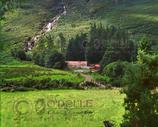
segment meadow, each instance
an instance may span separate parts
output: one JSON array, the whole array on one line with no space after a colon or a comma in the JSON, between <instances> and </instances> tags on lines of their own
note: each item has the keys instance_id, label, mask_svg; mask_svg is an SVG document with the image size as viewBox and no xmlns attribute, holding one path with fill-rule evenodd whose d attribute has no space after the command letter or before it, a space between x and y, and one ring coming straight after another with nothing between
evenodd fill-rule
<instances>
[{"instance_id":1,"label":"meadow","mask_svg":"<svg viewBox=\"0 0 158 127\"><path fill-rule=\"evenodd\" d=\"M41 91L19 92L15 92L9 93L1 92L1 127L40 127L62 127L60 126L69 127L103 127L103 121L108 120L115 121L116 127L120 124L123 118L124 111L123 102L124 95L120 94L120 90L51 90L47 91Z\"/></svg>"}]
</instances>

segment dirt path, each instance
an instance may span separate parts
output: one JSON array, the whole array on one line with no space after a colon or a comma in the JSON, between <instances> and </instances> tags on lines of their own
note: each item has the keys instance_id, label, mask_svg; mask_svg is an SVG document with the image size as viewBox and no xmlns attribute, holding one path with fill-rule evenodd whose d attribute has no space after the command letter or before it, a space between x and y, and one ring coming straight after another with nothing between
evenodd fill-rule
<instances>
[{"instance_id":1,"label":"dirt path","mask_svg":"<svg viewBox=\"0 0 158 127\"><path fill-rule=\"evenodd\" d=\"M106 86L92 79L94 78L90 75L82 74L80 75L82 76L86 79L85 80L84 82L91 82L97 86L97 87L102 88L106 88Z\"/></svg>"},{"instance_id":2,"label":"dirt path","mask_svg":"<svg viewBox=\"0 0 158 127\"><path fill-rule=\"evenodd\" d=\"M89 75L84 74L80 74L86 79L84 80L89 82L93 80L93 77Z\"/></svg>"},{"instance_id":3,"label":"dirt path","mask_svg":"<svg viewBox=\"0 0 158 127\"><path fill-rule=\"evenodd\" d=\"M31 38L27 38L29 39L25 41L24 48L25 51L31 51L36 44L42 36L43 36L47 33L54 29L57 24L59 20L62 16L67 14L66 8L67 7L63 6L64 11L61 13L57 15L53 18L45 25L43 27L41 31Z\"/></svg>"}]
</instances>

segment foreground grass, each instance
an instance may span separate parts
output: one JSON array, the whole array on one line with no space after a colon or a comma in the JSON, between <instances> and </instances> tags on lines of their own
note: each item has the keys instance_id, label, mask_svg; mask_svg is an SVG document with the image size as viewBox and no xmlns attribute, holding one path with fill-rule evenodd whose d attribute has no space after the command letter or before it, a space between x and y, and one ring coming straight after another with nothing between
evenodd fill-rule
<instances>
[{"instance_id":1,"label":"foreground grass","mask_svg":"<svg viewBox=\"0 0 158 127\"><path fill-rule=\"evenodd\" d=\"M103 126L103 120L112 120L117 122L117 127L121 121L124 110L123 105L122 107L124 95L121 95L118 90L90 90L86 91L78 90L55 90L53 91L41 91L23 92L19 92L9 93L1 92L1 127L58 127L99 127Z\"/></svg>"}]
</instances>

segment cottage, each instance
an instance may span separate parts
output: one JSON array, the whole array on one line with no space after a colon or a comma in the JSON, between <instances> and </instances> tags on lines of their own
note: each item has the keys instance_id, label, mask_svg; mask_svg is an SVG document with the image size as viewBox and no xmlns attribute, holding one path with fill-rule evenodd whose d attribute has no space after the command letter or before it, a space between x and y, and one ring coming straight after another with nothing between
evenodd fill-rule
<instances>
[{"instance_id":1,"label":"cottage","mask_svg":"<svg viewBox=\"0 0 158 127\"><path fill-rule=\"evenodd\" d=\"M68 67L71 68L84 68L88 66L88 62L86 61L66 61Z\"/></svg>"}]
</instances>

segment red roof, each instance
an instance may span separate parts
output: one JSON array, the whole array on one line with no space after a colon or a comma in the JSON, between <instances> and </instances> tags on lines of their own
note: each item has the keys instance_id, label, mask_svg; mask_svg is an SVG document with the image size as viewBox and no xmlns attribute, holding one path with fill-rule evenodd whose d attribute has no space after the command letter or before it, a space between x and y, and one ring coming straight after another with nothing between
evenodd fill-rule
<instances>
[{"instance_id":1,"label":"red roof","mask_svg":"<svg viewBox=\"0 0 158 127\"><path fill-rule=\"evenodd\" d=\"M95 64L95 67L100 68L100 65L99 64Z\"/></svg>"},{"instance_id":2,"label":"red roof","mask_svg":"<svg viewBox=\"0 0 158 127\"><path fill-rule=\"evenodd\" d=\"M70 66L81 66L79 67L83 66L87 66L88 62L86 61L66 61L67 65Z\"/></svg>"}]
</instances>

